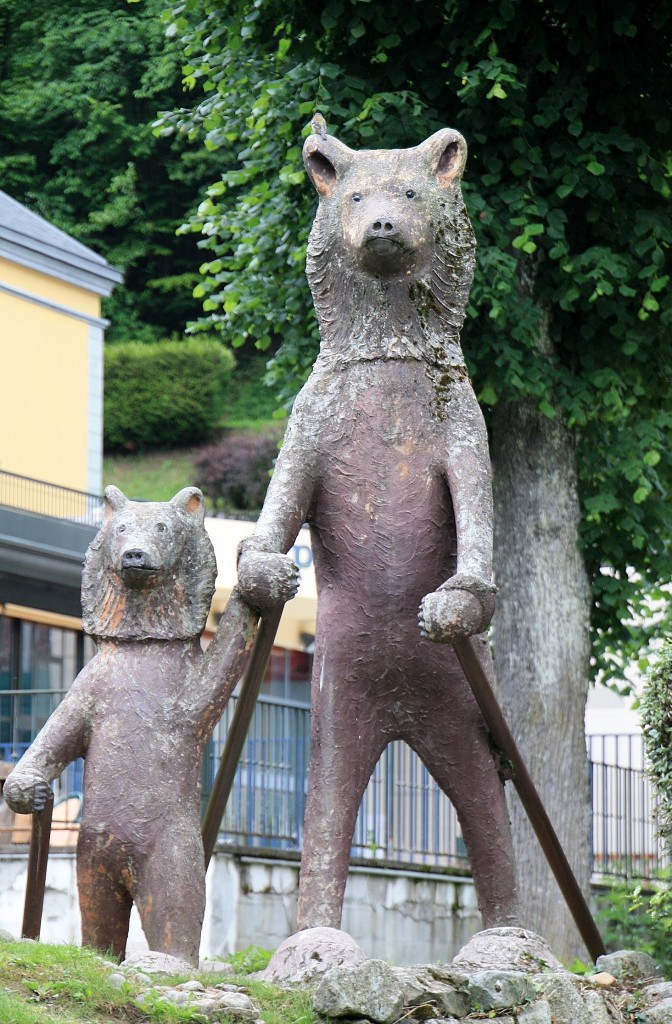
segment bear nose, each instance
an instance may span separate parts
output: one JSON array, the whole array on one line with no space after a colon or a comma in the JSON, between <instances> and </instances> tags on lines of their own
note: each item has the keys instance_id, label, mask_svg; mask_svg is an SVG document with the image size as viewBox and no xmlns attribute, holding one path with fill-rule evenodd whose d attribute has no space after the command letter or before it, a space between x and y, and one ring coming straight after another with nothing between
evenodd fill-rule
<instances>
[{"instance_id":1,"label":"bear nose","mask_svg":"<svg viewBox=\"0 0 672 1024\"><path fill-rule=\"evenodd\" d=\"M146 567L147 561L147 556L145 552L140 549L130 549L132 550L125 551L122 556L122 568L142 568Z\"/></svg>"},{"instance_id":2,"label":"bear nose","mask_svg":"<svg viewBox=\"0 0 672 1024\"><path fill-rule=\"evenodd\" d=\"M394 226L392 222L387 220L383 221L377 219L372 225L372 232L384 234L394 231Z\"/></svg>"}]
</instances>

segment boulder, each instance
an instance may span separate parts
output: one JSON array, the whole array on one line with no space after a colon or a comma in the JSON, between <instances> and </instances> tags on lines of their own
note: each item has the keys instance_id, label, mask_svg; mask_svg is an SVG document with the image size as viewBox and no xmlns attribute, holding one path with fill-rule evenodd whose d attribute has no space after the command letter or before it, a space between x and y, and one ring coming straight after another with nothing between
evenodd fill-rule
<instances>
[{"instance_id":1,"label":"boulder","mask_svg":"<svg viewBox=\"0 0 672 1024\"><path fill-rule=\"evenodd\" d=\"M518 971L531 974L536 974L542 971L565 974L569 973L551 951L545 940L534 932L518 927L498 927L477 932L453 959L452 966L462 971L503 970Z\"/></svg>"},{"instance_id":2,"label":"boulder","mask_svg":"<svg viewBox=\"0 0 672 1024\"><path fill-rule=\"evenodd\" d=\"M327 927L317 927L304 930L290 936L282 942L263 971L257 973L255 977L261 980L290 987L297 986L303 987L316 985L325 973L335 967L346 966L355 966L364 962L366 957L362 949L349 934L341 930Z\"/></svg>"},{"instance_id":3,"label":"boulder","mask_svg":"<svg viewBox=\"0 0 672 1024\"><path fill-rule=\"evenodd\" d=\"M382 960L368 960L359 965L351 967L343 966L335 967L323 976L313 995L313 1006L316 1012L331 1018L349 1017L364 1018L379 1024L391 1024L400 1017L404 1004L402 989L391 966Z\"/></svg>"}]
</instances>

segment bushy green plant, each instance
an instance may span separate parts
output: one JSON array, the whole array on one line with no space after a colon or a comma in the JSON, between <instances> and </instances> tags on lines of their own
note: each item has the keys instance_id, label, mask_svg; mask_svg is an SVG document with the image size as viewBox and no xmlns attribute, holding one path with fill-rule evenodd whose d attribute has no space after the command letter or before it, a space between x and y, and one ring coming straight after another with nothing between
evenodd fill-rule
<instances>
[{"instance_id":1,"label":"bushy green plant","mask_svg":"<svg viewBox=\"0 0 672 1024\"><path fill-rule=\"evenodd\" d=\"M642 886L624 882L615 884L598 897L597 915L602 927L602 935L608 949L635 949L649 953L669 978L672 967L672 895L666 883L647 891Z\"/></svg>"},{"instance_id":2,"label":"bushy green plant","mask_svg":"<svg viewBox=\"0 0 672 1024\"><path fill-rule=\"evenodd\" d=\"M657 790L658 802L656 813L658 832L668 845L672 845L672 644L668 642L659 655L655 665L646 681L640 703L640 715L647 758L647 772Z\"/></svg>"},{"instance_id":3,"label":"bushy green plant","mask_svg":"<svg viewBox=\"0 0 672 1024\"><path fill-rule=\"evenodd\" d=\"M231 375L235 362L233 355L218 341L205 338L186 340L166 340L151 344L129 342L107 347L105 357L104 445L107 451L174 447L203 441L223 413Z\"/></svg>"}]
</instances>

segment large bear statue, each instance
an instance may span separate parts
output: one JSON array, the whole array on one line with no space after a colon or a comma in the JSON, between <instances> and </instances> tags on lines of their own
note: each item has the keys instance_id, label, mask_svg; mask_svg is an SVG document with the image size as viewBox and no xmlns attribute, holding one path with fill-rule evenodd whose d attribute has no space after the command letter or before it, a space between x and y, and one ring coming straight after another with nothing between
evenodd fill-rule
<instances>
[{"instance_id":1,"label":"large bear statue","mask_svg":"<svg viewBox=\"0 0 672 1024\"><path fill-rule=\"evenodd\" d=\"M287 553L304 521L310 524L318 590L317 626L312 684L311 755L297 926L339 926L356 814L371 774L387 743L402 738L414 749L455 806L471 860L484 927L511 924L517 919L514 860L504 791L490 737L450 641L484 632L493 612L491 473L486 430L466 369L459 338L475 264L475 242L459 186L467 149L461 134L446 128L409 150L354 151L317 128L304 145L304 163L320 199L308 247L307 272L321 331L321 350L310 377L297 398L257 528L240 548L238 571L242 595L256 606L271 606L288 587L292 569ZM484 636L479 646L483 660L490 657Z\"/></svg>"},{"instance_id":2,"label":"large bear statue","mask_svg":"<svg viewBox=\"0 0 672 1024\"><path fill-rule=\"evenodd\" d=\"M97 642L98 650L5 782L4 796L12 809L25 813L41 809L50 795L50 785L70 761L84 756L83 812L77 850L77 872L83 943L124 957L131 907L135 901L150 948L196 963L205 903L205 868L199 821L201 760L204 748L240 675L253 638L256 618L235 589L213 640L204 654L199 643L215 588L216 561L205 527L202 492L190 486L165 503L129 501L115 486L106 488L104 523L88 549L82 580L83 627Z\"/></svg>"}]
</instances>

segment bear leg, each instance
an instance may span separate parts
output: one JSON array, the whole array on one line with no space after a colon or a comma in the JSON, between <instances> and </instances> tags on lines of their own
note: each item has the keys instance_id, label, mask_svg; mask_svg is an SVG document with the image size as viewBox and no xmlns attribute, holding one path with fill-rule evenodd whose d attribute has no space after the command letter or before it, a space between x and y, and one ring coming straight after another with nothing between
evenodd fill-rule
<instances>
[{"instance_id":1,"label":"bear leg","mask_svg":"<svg viewBox=\"0 0 672 1024\"><path fill-rule=\"evenodd\" d=\"M107 858L105 848L101 849L99 837L81 833L77 850L77 879L82 931L82 944L123 959L125 955L132 901L128 886L129 872L119 871L117 858Z\"/></svg>"},{"instance_id":2,"label":"bear leg","mask_svg":"<svg viewBox=\"0 0 672 1024\"><path fill-rule=\"evenodd\" d=\"M164 952L197 965L202 925L205 909L205 875L203 845L198 831L175 822L171 834L162 837L144 861L139 872L135 900L144 932L151 950Z\"/></svg>"},{"instance_id":3,"label":"bear leg","mask_svg":"<svg viewBox=\"0 0 672 1024\"><path fill-rule=\"evenodd\" d=\"M313 688L313 705L311 715L311 748L301 864L297 924L297 930L321 926L339 928L354 828L362 797L372 773L388 741L383 726L383 710L358 705L348 673L353 672L348 651L340 666L332 658L329 673L322 672L321 686ZM320 665L316 657L315 677L320 678Z\"/></svg>"}]
</instances>

